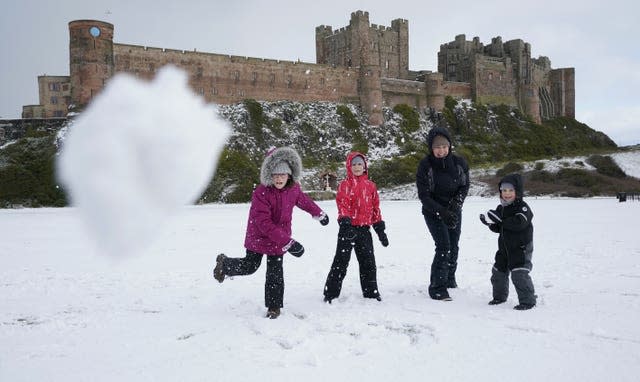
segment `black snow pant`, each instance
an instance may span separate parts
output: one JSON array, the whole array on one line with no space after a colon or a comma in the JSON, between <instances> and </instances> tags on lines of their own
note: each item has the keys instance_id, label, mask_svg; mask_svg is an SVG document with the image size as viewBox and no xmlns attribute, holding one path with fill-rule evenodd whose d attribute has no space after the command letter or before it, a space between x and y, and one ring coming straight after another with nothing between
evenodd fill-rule
<instances>
[{"instance_id":1,"label":"black snow pant","mask_svg":"<svg viewBox=\"0 0 640 382\"><path fill-rule=\"evenodd\" d=\"M377 282L376 265L373 246L372 237L368 226L354 227L356 234L355 239L349 240L343 237L339 233L336 252L325 284L324 293L325 298L329 300L339 297L341 290L343 281L346 275L351 255L352 248L354 248L359 265L360 282L363 295L366 298L376 298L380 296L378 289Z\"/></svg>"},{"instance_id":2,"label":"black snow pant","mask_svg":"<svg viewBox=\"0 0 640 382\"><path fill-rule=\"evenodd\" d=\"M511 279L518 296L519 303L532 306L536 304L536 296L532 280L529 273L532 269L532 260L533 244L529 243L523 250L510 256L502 251L497 251L495 257L495 262L493 266L491 280L493 291L493 300L506 301L509 293L509 271L511 274Z\"/></svg>"},{"instance_id":3,"label":"black snow pant","mask_svg":"<svg viewBox=\"0 0 640 382\"><path fill-rule=\"evenodd\" d=\"M284 286L283 267L283 260L284 256L275 256L267 255L267 266L265 282L265 306L268 308L279 308L283 307ZM223 271L226 276L230 276L247 275L255 273L260 266L263 254L247 250L245 258L226 258L223 264Z\"/></svg>"},{"instance_id":4,"label":"black snow pant","mask_svg":"<svg viewBox=\"0 0 640 382\"><path fill-rule=\"evenodd\" d=\"M459 248L458 244L461 232L461 219L459 219L459 224L453 229L449 228L443 221L436 216L432 215L424 215L425 221L432 237L434 241L435 248L435 252L431 268L429 291L430 296L437 299L443 296L448 297L447 287L452 287L456 284L455 275L457 268L457 264Z\"/></svg>"}]
</instances>

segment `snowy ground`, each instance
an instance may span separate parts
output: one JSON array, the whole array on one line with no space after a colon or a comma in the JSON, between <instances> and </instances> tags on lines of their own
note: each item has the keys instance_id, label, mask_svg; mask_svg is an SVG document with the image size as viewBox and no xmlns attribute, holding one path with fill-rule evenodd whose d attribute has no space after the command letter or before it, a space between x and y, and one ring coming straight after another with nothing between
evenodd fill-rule
<instances>
[{"instance_id":1,"label":"snowy ground","mask_svg":"<svg viewBox=\"0 0 640 382\"><path fill-rule=\"evenodd\" d=\"M489 276L497 238L476 220L478 214L496 206L497 200L472 197L465 204L458 280L461 288L452 291L453 302L430 301L426 292L433 247L415 201L384 201L382 207L391 244L387 249L376 244L379 284L383 302L362 300L357 280L357 264L353 258L341 297L332 306L322 303L322 287L332 259L337 231L334 202L320 203L333 220L326 228L302 213L294 215L294 235L308 250L302 258L285 257L285 307L279 320L265 320L263 302L264 264L253 276L233 278L219 285L210 275L215 254L241 255L248 204L188 207L161 235L160 239L144 254L116 260L96 254L83 231L75 208L0 210L0 381L207 381L330 380L385 381L483 381L508 380L533 381L637 381L640 368L640 236L638 232L639 202L618 203L614 198L574 199L528 199L535 215L534 281L540 305L528 312L514 311L515 291L506 304L491 307L486 304L491 299Z\"/></svg>"}]
</instances>

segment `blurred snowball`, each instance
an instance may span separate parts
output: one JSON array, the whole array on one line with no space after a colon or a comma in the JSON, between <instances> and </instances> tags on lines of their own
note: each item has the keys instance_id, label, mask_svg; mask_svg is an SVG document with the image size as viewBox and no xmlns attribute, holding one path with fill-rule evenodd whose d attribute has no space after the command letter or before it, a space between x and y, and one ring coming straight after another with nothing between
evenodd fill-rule
<instances>
[{"instance_id":1,"label":"blurred snowball","mask_svg":"<svg viewBox=\"0 0 640 382\"><path fill-rule=\"evenodd\" d=\"M200 196L214 172L217 160L230 132L229 124L220 118L215 107L207 104L190 90L186 73L172 66L166 66L159 71L153 82L144 82L124 73L116 75L78 118L69 130L58 163L58 172L70 195L72 203L78 207L100 249L111 255L125 255L147 246L160 231L161 227L181 206L192 203Z\"/></svg>"}]
</instances>

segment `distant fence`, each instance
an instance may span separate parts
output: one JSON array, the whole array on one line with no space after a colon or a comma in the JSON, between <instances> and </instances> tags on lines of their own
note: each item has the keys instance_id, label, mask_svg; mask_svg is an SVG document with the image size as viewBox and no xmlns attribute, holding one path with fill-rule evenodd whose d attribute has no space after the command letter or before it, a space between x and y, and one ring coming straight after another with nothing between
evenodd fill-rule
<instances>
[{"instance_id":1,"label":"distant fence","mask_svg":"<svg viewBox=\"0 0 640 382\"><path fill-rule=\"evenodd\" d=\"M634 192L618 192L616 196L620 203L621 202L625 202L628 200L636 200L640 201L640 193Z\"/></svg>"}]
</instances>

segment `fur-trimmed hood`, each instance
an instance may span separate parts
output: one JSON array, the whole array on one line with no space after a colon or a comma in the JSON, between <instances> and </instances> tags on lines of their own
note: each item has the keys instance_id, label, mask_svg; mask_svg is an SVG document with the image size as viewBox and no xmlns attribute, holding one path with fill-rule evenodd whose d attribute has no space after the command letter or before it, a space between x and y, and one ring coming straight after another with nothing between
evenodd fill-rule
<instances>
[{"instance_id":1,"label":"fur-trimmed hood","mask_svg":"<svg viewBox=\"0 0 640 382\"><path fill-rule=\"evenodd\" d=\"M260 174L260 183L266 186L273 186L273 183L271 175L274 168L284 160L291 169L291 177L294 183L300 183L300 178L302 171L302 162L298 153L292 147L281 147L270 150L263 161Z\"/></svg>"}]
</instances>

